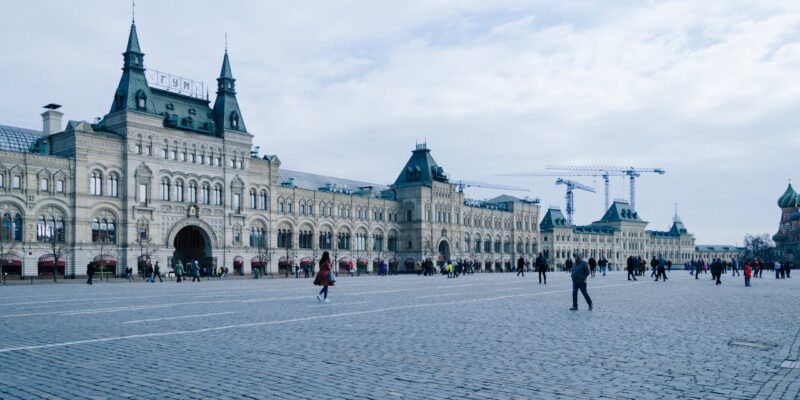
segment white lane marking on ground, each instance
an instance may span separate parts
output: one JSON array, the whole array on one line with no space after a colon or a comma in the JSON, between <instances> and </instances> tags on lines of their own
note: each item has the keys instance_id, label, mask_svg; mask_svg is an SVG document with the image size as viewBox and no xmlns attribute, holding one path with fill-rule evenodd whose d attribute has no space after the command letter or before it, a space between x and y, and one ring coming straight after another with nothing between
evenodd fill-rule
<instances>
[{"instance_id":1,"label":"white lane marking on ground","mask_svg":"<svg viewBox=\"0 0 800 400\"><path fill-rule=\"evenodd\" d=\"M319 302L316 304L310 305L307 307L320 307L335 306L354 305L372 303L368 301L363 301L361 302L337 303L336 302L324 303Z\"/></svg>"},{"instance_id":2,"label":"white lane marking on ground","mask_svg":"<svg viewBox=\"0 0 800 400\"><path fill-rule=\"evenodd\" d=\"M123 322L123 324L129 324L147 322L166 320L182 319L191 318L210 316L220 315L233 314L237 312L221 312L217 313L198 314L167 317L149 319L135 320Z\"/></svg>"},{"instance_id":3,"label":"white lane marking on ground","mask_svg":"<svg viewBox=\"0 0 800 400\"><path fill-rule=\"evenodd\" d=\"M460 292L450 292L452 293L448 293L436 294L432 295L420 296L416 297L416 299L422 299L440 297L453 295L460 294Z\"/></svg>"},{"instance_id":4,"label":"white lane marking on ground","mask_svg":"<svg viewBox=\"0 0 800 400\"><path fill-rule=\"evenodd\" d=\"M70 346L84 344L157 337L171 336L229 330L241 328L267 326L325 319L329 319L349 316L371 314L426 307L436 307L450 305L460 305L479 302L500 300L512 298L544 295L571 292L572 289L519 294L452 301L437 303L417 304L369 310L356 311L333 314L319 315L290 319L238 324L221 326L190 330L160 332L101 338L37 345L22 346L5 348L0 348L0 353L41 349ZM601 286L592 286L593 290L604 288L635 285L646 281L632 283L624 283Z\"/></svg>"}]
</instances>

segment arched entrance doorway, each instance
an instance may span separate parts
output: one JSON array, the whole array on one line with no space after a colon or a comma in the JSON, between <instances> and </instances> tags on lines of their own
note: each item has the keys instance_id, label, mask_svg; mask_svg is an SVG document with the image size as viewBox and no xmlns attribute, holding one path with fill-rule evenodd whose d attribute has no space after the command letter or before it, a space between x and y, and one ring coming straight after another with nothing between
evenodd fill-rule
<instances>
[{"instance_id":1,"label":"arched entrance doorway","mask_svg":"<svg viewBox=\"0 0 800 400\"><path fill-rule=\"evenodd\" d=\"M442 240L439 244L438 248L439 256L444 259L442 261L446 262L451 259L450 258L450 247L449 243L445 240Z\"/></svg>"},{"instance_id":2,"label":"arched entrance doorway","mask_svg":"<svg viewBox=\"0 0 800 400\"><path fill-rule=\"evenodd\" d=\"M212 257L212 251L209 238L206 232L202 228L191 225L183 228L176 234L174 241L174 251L171 263L174 265L179 259L186 268L191 265L192 261L196 260L200 263L201 267L215 267Z\"/></svg>"}]
</instances>

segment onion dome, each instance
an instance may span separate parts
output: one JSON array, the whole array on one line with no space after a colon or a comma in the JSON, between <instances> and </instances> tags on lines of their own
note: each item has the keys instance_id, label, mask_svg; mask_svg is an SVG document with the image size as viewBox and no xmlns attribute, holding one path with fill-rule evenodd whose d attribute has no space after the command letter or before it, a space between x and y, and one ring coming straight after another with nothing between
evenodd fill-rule
<instances>
[{"instance_id":1,"label":"onion dome","mask_svg":"<svg viewBox=\"0 0 800 400\"><path fill-rule=\"evenodd\" d=\"M782 196L778 200L778 206L781 208L794 208L798 206L798 193L794 191L791 184L789 184L786 190Z\"/></svg>"}]
</instances>

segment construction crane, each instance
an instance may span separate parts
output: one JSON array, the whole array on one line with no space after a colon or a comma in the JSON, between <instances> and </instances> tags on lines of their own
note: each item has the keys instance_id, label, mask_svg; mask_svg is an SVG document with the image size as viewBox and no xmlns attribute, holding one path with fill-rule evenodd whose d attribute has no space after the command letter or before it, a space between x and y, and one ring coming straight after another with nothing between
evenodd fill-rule
<instances>
[{"instance_id":1,"label":"construction crane","mask_svg":"<svg viewBox=\"0 0 800 400\"><path fill-rule=\"evenodd\" d=\"M618 176L620 175L629 177L630 187L630 207L635 210L636 185L635 182L637 177L641 176L642 173L655 173L661 175L665 174L665 170L661 168L642 168L618 166L554 166L550 165L546 169L564 171L578 171L587 172L606 173Z\"/></svg>"},{"instance_id":2,"label":"construction crane","mask_svg":"<svg viewBox=\"0 0 800 400\"><path fill-rule=\"evenodd\" d=\"M555 184L558 185L566 185L567 188L565 197L566 201L566 207L567 219L570 225L573 223L574 205L574 197L573 190L578 189L584 190L590 192L595 193L595 189L589 186L574 181L561 178L558 178Z\"/></svg>"},{"instance_id":3,"label":"construction crane","mask_svg":"<svg viewBox=\"0 0 800 400\"><path fill-rule=\"evenodd\" d=\"M605 210L608 210L610 203L609 201L610 183L609 177L614 176L625 176L625 174L618 172L603 171L593 172L587 172L559 173L554 172L552 173L548 172L540 173L521 173L499 174L495 176L516 177L602 177L604 182L605 196Z\"/></svg>"},{"instance_id":4,"label":"construction crane","mask_svg":"<svg viewBox=\"0 0 800 400\"><path fill-rule=\"evenodd\" d=\"M475 181L461 180L451 180L450 183L456 185L458 188L459 192L463 192L465 188L470 187L476 187L492 189L496 189L514 191L521 191L528 192L529 189L514 186L498 185L487 183Z\"/></svg>"}]
</instances>

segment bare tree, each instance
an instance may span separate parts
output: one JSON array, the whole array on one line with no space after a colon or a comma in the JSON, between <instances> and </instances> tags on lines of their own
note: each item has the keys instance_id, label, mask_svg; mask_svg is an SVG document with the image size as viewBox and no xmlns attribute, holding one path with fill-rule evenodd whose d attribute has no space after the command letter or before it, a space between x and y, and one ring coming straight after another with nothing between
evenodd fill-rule
<instances>
[{"instance_id":1,"label":"bare tree","mask_svg":"<svg viewBox=\"0 0 800 400\"><path fill-rule=\"evenodd\" d=\"M54 282L57 282L57 277L58 267L59 261L65 259L68 254L70 254L71 250L64 237L63 233L61 234L55 234L51 235L48 239L48 246L53 258L53 278Z\"/></svg>"},{"instance_id":2,"label":"bare tree","mask_svg":"<svg viewBox=\"0 0 800 400\"><path fill-rule=\"evenodd\" d=\"M257 267L256 278L259 274L263 276L265 273L264 266L269 264L272 254L272 250L269 245L269 242L266 237L268 235L263 234L257 238L255 244L257 253L256 257L259 262L259 267Z\"/></svg>"},{"instance_id":3,"label":"bare tree","mask_svg":"<svg viewBox=\"0 0 800 400\"><path fill-rule=\"evenodd\" d=\"M145 235L139 234L135 242L134 242L139 254L137 258L137 271L138 269L138 264L142 259L147 260L151 260L152 256L156 254L157 250L157 246L150 240L149 236Z\"/></svg>"},{"instance_id":4,"label":"bare tree","mask_svg":"<svg viewBox=\"0 0 800 400\"><path fill-rule=\"evenodd\" d=\"M754 235L748 234L744 237L745 257L747 259L754 258L758 258L763 261L772 261L775 257L775 245L769 234L763 233L765 234Z\"/></svg>"}]
</instances>

